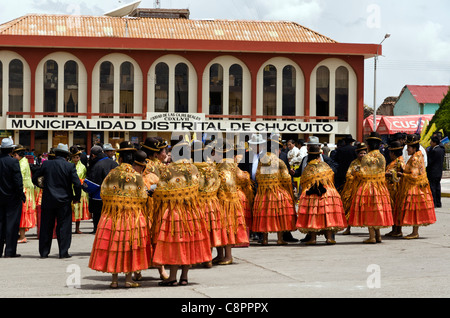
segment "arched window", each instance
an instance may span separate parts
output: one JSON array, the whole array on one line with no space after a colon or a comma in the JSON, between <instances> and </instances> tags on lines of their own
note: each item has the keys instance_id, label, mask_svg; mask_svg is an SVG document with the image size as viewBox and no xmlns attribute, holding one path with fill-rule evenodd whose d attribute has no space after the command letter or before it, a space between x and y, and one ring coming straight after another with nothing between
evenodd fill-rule
<instances>
[{"instance_id":1,"label":"arched window","mask_svg":"<svg viewBox=\"0 0 450 318\"><path fill-rule=\"evenodd\" d=\"M338 121L348 121L349 117L349 72L347 68L341 65L336 71L335 87L336 91L335 98L335 114L338 118Z\"/></svg>"},{"instance_id":2,"label":"arched window","mask_svg":"<svg viewBox=\"0 0 450 318\"><path fill-rule=\"evenodd\" d=\"M230 67L229 76L229 115L243 115L243 68L238 64L234 64Z\"/></svg>"},{"instance_id":3,"label":"arched window","mask_svg":"<svg viewBox=\"0 0 450 318\"><path fill-rule=\"evenodd\" d=\"M210 97L209 114L214 115L223 115L223 97L224 89L223 85L224 79L224 71L222 65L218 64L213 64L210 68Z\"/></svg>"},{"instance_id":4,"label":"arched window","mask_svg":"<svg viewBox=\"0 0 450 318\"><path fill-rule=\"evenodd\" d=\"M330 112L329 106L330 104L330 72L328 68L324 66L322 66L317 69L316 84L316 116L329 116Z\"/></svg>"},{"instance_id":5,"label":"arched window","mask_svg":"<svg viewBox=\"0 0 450 318\"><path fill-rule=\"evenodd\" d=\"M9 67L9 111L14 112L23 112L24 100L24 66L21 60L15 59L10 62Z\"/></svg>"},{"instance_id":6,"label":"arched window","mask_svg":"<svg viewBox=\"0 0 450 318\"><path fill-rule=\"evenodd\" d=\"M57 62L53 60L50 60L45 63L44 68L44 112L57 112L58 98L58 66Z\"/></svg>"},{"instance_id":7,"label":"arched window","mask_svg":"<svg viewBox=\"0 0 450 318\"><path fill-rule=\"evenodd\" d=\"M175 68L175 112L185 113L189 112L189 67L184 63L179 63Z\"/></svg>"},{"instance_id":8,"label":"arched window","mask_svg":"<svg viewBox=\"0 0 450 318\"><path fill-rule=\"evenodd\" d=\"M161 62L156 65L155 72L156 77L155 82L155 112L168 112L169 108L169 99L168 101L169 93L169 66L165 63Z\"/></svg>"},{"instance_id":9,"label":"arched window","mask_svg":"<svg viewBox=\"0 0 450 318\"><path fill-rule=\"evenodd\" d=\"M271 65L267 65L264 69L263 80L263 116L276 116L277 112L276 113L277 97L277 70L275 66Z\"/></svg>"},{"instance_id":10,"label":"arched window","mask_svg":"<svg viewBox=\"0 0 450 318\"><path fill-rule=\"evenodd\" d=\"M65 63L64 68L64 112L69 113L78 113L78 103L79 99L78 88L79 90L78 83L79 76L78 65L76 61L70 60Z\"/></svg>"},{"instance_id":11,"label":"arched window","mask_svg":"<svg viewBox=\"0 0 450 318\"><path fill-rule=\"evenodd\" d=\"M120 72L120 113L133 113L134 111L134 67L132 63L128 62L121 63Z\"/></svg>"},{"instance_id":12,"label":"arched window","mask_svg":"<svg viewBox=\"0 0 450 318\"><path fill-rule=\"evenodd\" d=\"M283 94L282 107L283 111L282 112L283 116L295 116L296 112L296 70L292 65L288 65L283 68Z\"/></svg>"},{"instance_id":13,"label":"arched window","mask_svg":"<svg viewBox=\"0 0 450 318\"><path fill-rule=\"evenodd\" d=\"M101 64L100 69L100 97L99 95L100 101L100 113L114 113L114 65L110 62L106 61Z\"/></svg>"}]
</instances>

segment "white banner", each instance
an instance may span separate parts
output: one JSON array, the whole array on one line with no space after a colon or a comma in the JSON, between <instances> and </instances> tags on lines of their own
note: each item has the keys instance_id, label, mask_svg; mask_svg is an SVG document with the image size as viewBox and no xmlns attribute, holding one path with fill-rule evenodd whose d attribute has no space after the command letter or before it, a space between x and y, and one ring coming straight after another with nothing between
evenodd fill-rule
<instances>
[{"instance_id":1,"label":"white banner","mask_svg":"<svg viewBox=\"0 0 450 318\"><path fill-rule=\"evenodd\" d=\"M174 121L170 120L179 117L166 117L149 117L153 120L117 119L85 119L63 118L7 118L7 130L38 130L61 131L122 131L145 132L217 132L268 133L277 132L283 134L336 134L338 127L336 122L319 123L315 122L309 123L293 121L257 121L205 120L195 120L195 117L190 116L185 118L187 120L178 120Z\"/></svg>"}]
</instances>

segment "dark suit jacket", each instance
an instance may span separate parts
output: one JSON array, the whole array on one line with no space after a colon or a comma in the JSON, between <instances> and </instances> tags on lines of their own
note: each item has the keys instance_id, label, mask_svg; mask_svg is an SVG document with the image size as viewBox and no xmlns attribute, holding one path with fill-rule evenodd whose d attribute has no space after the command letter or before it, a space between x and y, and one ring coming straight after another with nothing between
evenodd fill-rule
<instances>
[{"instance_id":1,"label":"dark suit jacket","mask_svg":"<svg viewBox=\"0 0 450 318\"><path fill-rule=\"evenodd\" d=\"M103 153L91 161L89 167L87 171L87 179L99 185L101 185L106 177L110 171L118 166L118 163L113 160L109 158Z\"/></svg>"},{"instance_id":2,"label":"dark suit jacket","mask_svg":"<svg viewBox=\"0 0 450 318\"><path fill-rule=\"evenodd\" d=\"M24 194L23 191L23 181L19 161L13 158L9 155L0 154L0 201L22 199Z\"/></svg>"},{"instance_id":3,"label":"dark suit jacket","mask_svg":"<svg viewBox=\"0 0 450 318\"><path fill-rule=\"evenodd\" d=\"M443 166L445 158L445 149L443 146L439 145L431 149L427 152L428 158L428 165L426 169L428 178L431 179L441 179L443 174Z\"/></svg>"},{"instance_id":4,"label":"dark suit jacket","mask_svg":"<svg viewBox=\"0 0 450 318\"><path fill-rule=\"evenodd\" d=\"M338 164L338 168L335 175L336 184L336 188L338 188L344 184L346 179L346 174L350 165L357 157L356 151L356 147L349 145L345 145L345 146L338 148L336 151L334 159L337 164Z\"/></svg>"},{"instance_id":5,"label":"dark suit jacket","mask_svg":"<svg viewBox=\"0 0 450 318\"><path fill-rule=\"evenodd\" d=\"M44 176L44 184L42 200L50 204L54 203L65 204L75 201L79 201L81 196L81 184L74 164L68 162L63 158L58 156L54 159L45 161L39 170L37 170L33 176L33 183L37 185L37 180L40 176Z\"/></svg>"},{"instance_id":6,"label":"dark suit jacket","mask_svg":"<svg viewBox=\"0 0 450 318\"><path fill-rule=\"evenodd\" d=\"M290 167L289 160L288 161L287 153L282 151L281 150L279 157L286 165L289 171Z\"/></svg>"}]
</instances>

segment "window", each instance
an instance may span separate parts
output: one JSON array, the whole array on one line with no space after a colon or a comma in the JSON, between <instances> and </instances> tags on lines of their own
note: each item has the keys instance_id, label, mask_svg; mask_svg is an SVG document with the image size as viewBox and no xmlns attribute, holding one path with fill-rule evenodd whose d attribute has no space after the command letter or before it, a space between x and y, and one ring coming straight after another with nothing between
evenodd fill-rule
<instances>
[{"instance_id":1,"label":"window","mask_svg":"<svg viewBox=\"0 0 450 318\"><path fill-rule=\"evenodd\" d=\"M264 69L263 80L263 116L276 116L277 114L276 110L277 100L277 70L275 66L271 65L267 65Z\"/></svg>"},{"instance_id":2,"label":"window","mask_svg":"<svg viewBox=\"0 0 450 318\"><path fill-rule=\"evenodd\" d=\"M175 69L175 112L185 113L189 112L189 67L184 63L178 63Z\"/></svg>"},{"instance_id":3,"label":"window","mask_svg":"<svg viewBox=\"0 0 450 318\"><path fill-rule=\"evenodd\" d=\"M121 63L120 78L120 113L128 113L132 114L134 111L134 67L132 63L128 62Z\"/></svg>"},{"instance_id":4,"label":"window","mask_svg":"<svg viewBox=\"0 0 450 318\"><path fill-rule=\"evenodd\" d=\"M210 68L210 97L209 114L214 115L223 115L223 88L224 72L223 67L219 64L213 64Z\"/></svg>"},{"instance_id":5,"label":"window","mask_svg":"<svg viewBox=\"0 0 450 318\"><path fill-rule=\"evenodd\" d=\"M78 102L79 98L78 93L78 80L79 76L78 65L76 62L71 60L66 62L64 66L64 112L69 113L78 113Z\"/></svg>"},{"instance_id":6,"label":"window","mask_svg":"<svg viewBox=\"0 0 450 318\"><path fill-rule=\"evenodd\" d=\"M336 69L336 83L335 110L335 114L338 118L338 121L348 121L349 117L349 72L347 68L343 66Z\"/></svg>"},{"instance_id":7,"label":"window","mask_svg":"<svg viewBox=\"0 0 450 318\"><path fill-rule=\"evenodd\" d=\"M169 66L165 63L157 63L155 70L156 79L155 86L155 112L168 112L169 110L168 98L169 94Z\"/></svg>"},{"instance_id":8,"label":"window","mask_svg":"<svg viewBox=\"0 0 450 318\"><path fill-rule=\"evenodd\" d=\"M22 112L24 111L23 107L24 105L23 101L24 99L24 66L21 60L15 59L10 62L9 67L9 112ZM21 115L17 117L22 117Z\"/></svg>"},{"instance_id":9,"label":"window","mask_svg":"<svg viewBox=\"0 0 450 318\"><path fill-rule=\"evenodd\" d=\"M316 116L329 116L330 112L329 106L330 100L330 72L328 68L324 66L322 66L317 69L316 86Z\"/></svg>"},{"instance_id":10,"label":"window","mask_svg":"<svg viewBox=\"0 0 450 318\"><path fill-rule=\"evenodd\" d=\"M101 64L100 69L100 113L114 113L114 65L110 62L106 61Z\"/></svg>"},{"instance_id":11,"label":"window","mask_svg":"<svg viewBox=\"0 0 450 318\"><path fill-rule=\"evenodd\" d=\"M296 71L294 67L290 65L283 67L283 89L282 112L282 116L296 116Z\"/></svg>"},{"instance_id":12,"label":"window","mask_svg":"<svg viewBox=\"0 0 450 318\"><path fill-rule=\"evenodd\" d=\"M230 67L229 76L229 115L243 115L243 71L242 66L238 65L239 64L235 64Z\"/></svg>"},{"instance_id":13,"label":"window","mask_svg":"<svg viewBox=\"0 0 450 318\"><path fill-rule=\"evenodd\" d=\"M44 112L57 112L58 98L58 65L55 60L50 60L45 63L44 68Z\"/></svg>"}]
</instances>

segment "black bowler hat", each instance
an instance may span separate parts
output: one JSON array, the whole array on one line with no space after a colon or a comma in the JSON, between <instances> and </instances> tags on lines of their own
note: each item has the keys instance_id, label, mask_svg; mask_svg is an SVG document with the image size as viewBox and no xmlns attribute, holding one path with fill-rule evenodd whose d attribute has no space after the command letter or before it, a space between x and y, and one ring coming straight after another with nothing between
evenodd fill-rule
<instances>
[{"instance_id":1,"label":"black bowler hat","mask_svg":"<svg viewBox=\"0 0 450 318\"><path fill-rule=\"evenodd\" d=\"M382 141L381 136L378 132L371 132L369 138L368 136L367 140L377 140Z\"/></svg>"},{"instance_id":2,"label":"black bowler hat","mask_svg":"<svg viewBox=\"0 0 450 318\"><path fill-rule=\"evenodd\" d=\"M134 146L130 141L124 141L120 143L120 149L116 150L116 151L120 153L120 152L129 151L137 151L137 150Z\"/></svg>"}]
</instances>

